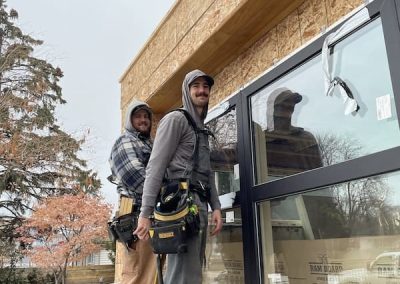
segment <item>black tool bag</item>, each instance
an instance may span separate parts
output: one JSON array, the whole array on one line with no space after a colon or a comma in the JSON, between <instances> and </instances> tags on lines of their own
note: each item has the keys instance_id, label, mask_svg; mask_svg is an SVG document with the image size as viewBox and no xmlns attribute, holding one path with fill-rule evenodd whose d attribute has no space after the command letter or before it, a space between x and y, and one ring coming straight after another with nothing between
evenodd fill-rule
<instances>
[{"instance_id":1,"label":"black tool bag","mask_svg":"<svg viewBox=\"0 0 400 284\"><path fill-rule=\"evenodd\" d=\"M149 231L154 253L161 254L170 254L183 253L187 251L187 238L198 233L200 228L200 221L198 209L189 193L189 182L186 180L176 180L167 182L162 188L157 200L157 204L155 210L153 224Z\"/></svg>"},{"instance_id":2,"label":"black tool bag","mask_svg":"<svg viewBox=\"0 0 400 284\"><path fill-rule=\"evenodd\" d=\"M112 221L108 223L108 228L110 236L114 239L124 243L127 248L131 247L133 243L137 241L139 238L131 233L137 228L138 218L138 212L131 212L133 213L123 215L116 217L114 217Z\"/></svg>"},{"instance_id":3,"label":"black tool bag","mask_svg":"<svg viewBox=\"0 0 400 284\"><path fill-rule=\"evenodd\" d=\"M159 254L172 254L183 253L187 252L187 236L186 223L184 219L169 222L159 221L155 221L154 225L150 230L151 242L153 249L154 253Z\"/></svg>"}]
</instances>

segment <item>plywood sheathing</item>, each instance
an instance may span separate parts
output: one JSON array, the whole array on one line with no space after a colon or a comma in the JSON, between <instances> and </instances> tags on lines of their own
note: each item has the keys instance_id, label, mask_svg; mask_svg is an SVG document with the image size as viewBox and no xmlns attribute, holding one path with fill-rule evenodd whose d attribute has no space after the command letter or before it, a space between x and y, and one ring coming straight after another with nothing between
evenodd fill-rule
<instances>
[{"instance_id":1,"label":"plywood sheathing","mask_svg":"<svg viewBox=\"0 0 400 284\"><path fill-rule=\"evenodd\" d=\"M275 63L320 33L324 29L332 24L356 8L363 4L363 0L350 0L346 1L338 0L310 0L305 1L282 21L263 36L252 46L236 59L230 63L218 74L215 77L216 84L213 90L213 94L210 102L212 107L250 81L258 76Z\"/></svg>"},{"instance_id":2,"label":"plywood sheathing","mask_svg":"<svg viewBox=\"0 0 400 284\"><path fill-rule=\"evenodd\" d=\"M207 38L208 39L212 33L213 34L219 25L227 15L233 11L239 1L225 1L224 6L222 1L215 1L192 28L185 36L184 40L178 43L173 53L170 54L159 68L148 81L146 90L146 94L141 94L141 95L150 97L155 95L162 98L163 104L169 105L170 107L175 106L175 102L181 99L181 84L185 73L179 68L183 65L188 63L194 68L202 65L201 61L196 60L203 60L203 57L191 56L196 53ZM172 84L173 88L173 93L167 96L163 95L171 92L172 88L170 88L168 84ZM156 111L158 111L159 106L149 101L149 103L153 105ZM171 81L171 76L174 76L175 81ZM160 84L160 79L164 83ZM154 96L153 99L158 100Z\"/></svg>"},{"instance_id":3,"label":"plywood sheathing","mask_svg":"<svg viewBox=\"0 0 400 284\"><path fill-rule=\"evenodd\" d=\"M131 101L132 97L143 100L146 100L158 87L163 85L175 71L202 43L237 6L240 0L210 1L212 0L198 1L182 0L177 3L171 15L160 28L155 38L149 41L145 49L136 60L135 64L132 65L121 80L122 90L121 107L123 108Z\"/></svg>"},{"instance_id":4,"label":"plywood sheathing","mask_svg":"<svg viewBox=\"0 0 400 284\"><path fill-rule=\"evenodd\" d=\"M214 0L195 1L183 0L176 3L170 14L162 23L150 39L125 73L121 78L122 92L122 98L121 103L124 107L130 100L130 93L137 93L133 88L139 90L146 85L147 81L159 67L182 39L188 30L195 25L197 21L208 7ZM141 94L137 94L135 97L142 100L147 99L146 90L142 90Z\"/></svg>"},{"instance_id":5,"label":"plywood sheathing","mask_svg":"<svg viewBox=\"0 0 400 284\"><path fill-rule=\"evenodd\" d=\"M259 70L264 70L265 66L270 66L279 58L278 54L277 37L277 29L276 27L271 30L260 40L255 43L249 50L242 54L223 69L215 78L216 84L212 91L212 95L210 99L210 106L214 106L221 101L228 95L237 90L240 86L237 82L248 82L255 74L259 74Z\"/></svg>"},{"instance_id":6,"label":"plywood sheathing","mask_svg":"<svg viewBox=\"0 0 400 284\"><path fill-rule=\"evenodd\" d=\"M230 62L235 59L258 40L262 34L269 30L278 23L289 13L303 1L299 0L255 0L243 2L239 5L229 18L226 19L211 36L204 41L194 52L176 71L164 85L160 85L149 98L148 102L153 105L155 110L159 112L165 111L172 107L180 98L180 85L185 74L189 71L195 68L199 68L213 75L218 74ZM168 98L167 101L161 99ZM163 100L163 104L159 103Z\"/></svg>"},{"instance_id":7,"label":"plywood sheathing","mask_svg":"<svg viewBox=\"0 0 400 284\"><path fill-rule=\"evenodd\" d=\"M181 82L187 69L198 67L212 73L216 78L211 104L214 105L233 92L262 73L276 62L318 34L324 29L363 3L363 0L315 0L299 1L289 10L288 3L294 4L295 0L284 4L285 8L280 8L275 5L283 5L281 1L270 1L271 5L267 7L273 11L285 9L286 16L271 27L267 25L256 33L246 40L246 34L237 33L236 38L228 28L236 23L240 23L244 30L249 23L246 13L251 6L266 5L261 3L267 3L258 0L246 1L235 0L193 1L178 1L172 14L159 29L154 39L150 41L146 48L121 81L121 87L122 95L121 106L123 110L133 97L148 101L152 104L165 104L164 111L169 108L179 106ZM244 46L242 52L228 62L229 48L236 49L240 43ZM159 105L155 107L156 112L160 112ZM227 50L225 51L218 54L218 50ZM254 41L251 46L245 44ZM275 20L271 17L270 22Z\"/></svg>"},{"instance_id":8,"label":"plywood sheathing","mask_svg":"<svg viewBox=\"0 0 400 284\"><path fill-rule=\"evenodd\" d=\"M327 5L326 0L311 0L309 1L305 1L298 9L298 16L300 32L301 42L303 44L307 42L311 39L317 35L328 26Z\"/></svg>"}]
</instances>

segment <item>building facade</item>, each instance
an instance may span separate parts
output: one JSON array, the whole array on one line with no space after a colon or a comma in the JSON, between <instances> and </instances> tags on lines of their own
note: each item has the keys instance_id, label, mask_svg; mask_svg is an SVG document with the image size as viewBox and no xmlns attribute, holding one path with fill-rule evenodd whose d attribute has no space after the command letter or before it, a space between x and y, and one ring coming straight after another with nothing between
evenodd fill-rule
<instances>
[{"instance_id":1,"label":"building facade","mask_svg":"<svg viewBox=\"0 0 400 284\"><path fill-rule=\"evenodd\" d=\"M216 141L211 141L211 160L217 186L223 207L224 227L220 236L208 240L204 283L400 283L400 135L397 111L400 107L400 59L400 26L399 22L400 2L396 0L320 0L208 0L202 1L178 0L121 78L121 113L134 98L148 102L155 112L156 123L166 112L181 105L181 82L188 71L198 68L214 76L215 84L212 90L210 111L207 119L209 128L216 134ZM120 268L117 258L116 283Z\"/></svg>"}]
</instances>

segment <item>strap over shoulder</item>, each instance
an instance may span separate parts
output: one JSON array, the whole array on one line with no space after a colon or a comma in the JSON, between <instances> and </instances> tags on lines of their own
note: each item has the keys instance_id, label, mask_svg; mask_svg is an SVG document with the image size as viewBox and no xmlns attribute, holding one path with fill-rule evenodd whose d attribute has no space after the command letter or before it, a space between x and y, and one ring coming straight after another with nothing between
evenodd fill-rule
<instances>
[{"instance_id":1,"label":"strap over shoulder","mask_svg":"<svg viewBox=\"0 0 400 284\"><path fill-rule=\"evenodd\" d=\"M192 128L194 130L195 136L195 143L193 151L191 157L192 164L187 164L184 175L188 174L192 174L191 173L196 166L195 162L198 158L199 137L199 134L201 131L197 126L193 118L189 112L186 109L182 108L178 108L170 111L171 112L177 111L183 113L188 122L188 123Z\"/></svg>"},{"instance_id":2,"label":"strap over shoulder","mask_svg":"<svg viewBox=\"0 0 400 284\"><path fill-rule=\"evenodd\" d=\"M170 112L174 111L178 111L184 114L188 122L197 134L200 130L197 126L193 118L189 112L186 109L182 108L178 108L173 110Z\"/></svg>"},{"instance_id":3,"label":"strap over shoulder","mask_svg":"<svg viewBox=\"0 0 400 284\"><path fill-rule=\"evenodd\" d=\"M185 174L190 172L191 173L192 171L197 165L196 161L198 160L199 137L199 133L202 133L211 136L215 139L215 137L211 131L206 128L202 129L199 128L196 123L192 116L186 109L182 108L179 108L172 110L169 112L177 111L183 113L187 120L189 125L191 126L195 133L195 143L193 151L190 160L193 161L192 168L190 169L187 165L185 172Z\"/></svg>"}]
</instances>

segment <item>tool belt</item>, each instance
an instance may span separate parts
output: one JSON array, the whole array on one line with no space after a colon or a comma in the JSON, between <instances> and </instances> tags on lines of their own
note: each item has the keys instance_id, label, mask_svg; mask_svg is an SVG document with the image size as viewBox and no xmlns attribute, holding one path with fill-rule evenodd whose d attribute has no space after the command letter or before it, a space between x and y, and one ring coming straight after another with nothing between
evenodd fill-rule
<instances>
[{"instance_id":1,"label":"tool belt","mask_svg":"<svg viewBox=\"0 0 400 284\"><path fill-rule=\"evenodd\" d=\"M154 212L154 220L149 232L154 253L159 254L174 254L187 252L187 238L198 233L200 228L200 220L197 206L194 202L189 190L189 182L186 178L181 180L173 180L167 181L161 189Z\"/></svg>"},{"instance_id":2,"label":"tool belt","mask_svg":"<svg viewBox=\"0 0 400 284\"><path fill-rule=\"evenodd\" d=\"M202 202L208 202L210 199L210 192L211 188L208 186L203 185L202 183L198 182L197 184L195 183L190 184L190 190L193 192L197 193L199 197Z\"/></svg>"},{"instance_id":3,"label":"tool belt","mask_svg":"<svg viewBox=\"0 0 400 284\"><path fill-rule=\"evenodd\" d=\"M121 215L122 216L117 216L113 217L112 221L108 222L108 229L111 240L116 240L121 242L128 248L132 247L132 244L136 242L138 239L137 235L132 234L134 230L136 230L138 223L138 219L140 211L140 203L136 200L137 203L131 204L130 213Z\"/></svg>"},{"instance_id":4,"label":"tool belt","mask_svg":"<svg viewBox=\"0 0 400 284\"><path fill-rule=\"evenodd\" d=\"M138 221L138 213L134 212L134 213L127 214L113 218L112 222L108 222L108 227L110 234L114 239L124 243L127 248L131 247L133 243L139 240L137 236L132 234L137 227Z\"/></svg>"}]
</instances>

